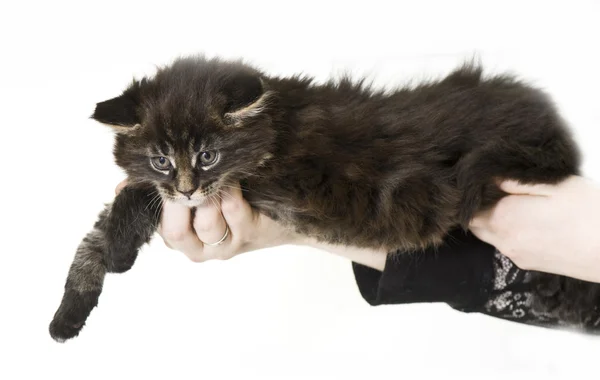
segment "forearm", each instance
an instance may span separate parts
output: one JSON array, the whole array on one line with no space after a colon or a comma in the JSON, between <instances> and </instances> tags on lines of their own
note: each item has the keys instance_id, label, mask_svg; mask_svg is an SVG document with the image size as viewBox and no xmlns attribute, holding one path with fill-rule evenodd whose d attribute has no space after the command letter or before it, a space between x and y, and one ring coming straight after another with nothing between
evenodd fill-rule
<instances>
[{"instance_id":1,"label":"forearm","mask_svg":"<svg viewBox=\"0 0 600 380\"><path fill-rule=\"evenodd\" d=\"M307 239L301 242L301 245L309 246L315 248L343 257L353 262L375 269L379 271L383 271L385 267L387 256L387 251L363 248L351 247L339 245L335 245L319 242L313 240Z\"/></svg>"}]
</instances>

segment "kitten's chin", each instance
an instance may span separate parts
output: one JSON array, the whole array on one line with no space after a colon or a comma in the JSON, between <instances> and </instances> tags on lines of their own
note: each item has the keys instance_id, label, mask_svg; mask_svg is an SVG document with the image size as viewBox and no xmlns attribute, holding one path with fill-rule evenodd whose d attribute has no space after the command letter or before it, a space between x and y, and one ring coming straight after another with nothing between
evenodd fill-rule
<instances>
[{"instance_id":1,"label":"kitten's chin","mask_svg":"<svg viewBox=\"0 0 600 380\"><path fill-rule=\"evenodd\" d=\"M203 204L208 201L208 198L195 199L179 198L168 196L162 195L163 200L179 204L190 208L197 207Z\"/></svg>"},{"instance_id":2,"label":"kitten's chin","mask_svg":"<svg viewBox=\"0 0 600 380\"><path fill-rule=\"evenodd\" d=\"M174 202L185 206L190 208L197 207L201 205L208 200L204 198L202 199L173 199Z\"/></svg>"}]
</instances>

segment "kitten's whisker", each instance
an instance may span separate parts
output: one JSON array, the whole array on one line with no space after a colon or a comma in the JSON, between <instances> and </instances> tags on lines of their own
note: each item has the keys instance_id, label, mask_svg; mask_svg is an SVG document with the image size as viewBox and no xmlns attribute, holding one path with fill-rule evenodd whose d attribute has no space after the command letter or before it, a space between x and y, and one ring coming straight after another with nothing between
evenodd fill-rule
<instances>
[{"instance_id":1,"label":"kitten's whisker","mask_svg":"<svg viewBox=\"0 0 600 380\"><path fill-rule=\"evenodd\" d=\"M235 199L231 194L224 192L219 191L216 195L222 200L224 200L224 197L227 196L230 198L228 199Z\"/></svg>"},{"instance_id":2,"label":"kitten's whisker","mask_svg":"<svg viewBox=\"0 0 600 380\"><path fill-rule=\"evenodd\" d=\"M156 220L156 223L155 228L158 228L158 226L160 223L160 215L162 211L164 202L161 202L159 206L155 212L154 216L154 220Z\"/></svg>"},{"instance_id":3,"label":"kitten's whisker","mask_svg":"<svg viewBox=\"0 0 600 380\"><path fill-rule=\"evenodd\" d=\"M156 196L154 197L153 197L146 207L145 211L146 210L150 208L151 209L154 205L155 202L157 198Z\"/></svg>"},{"instance_id":4,"label":"kitten's whisker","mask_svg":"<svg viewBox=\"0 0 600 380\"><path fill-rule=\"evenodd\" d=\"M219 205L218 204L213 197L213 195L209 195L208 199L212 202L213 206L215 206L215 208L220 209Z\"/></svg>"},{"instance_id":5,"label":"kitten's whisker","mask_svg":"<svg viewBox=\"0 0 600 380\"><path fill-rule=\"evenodd\" d=\"M157 197L160 198L160 194L156 189L150 194L154 193L155 194L152 198L150 202L148 204L145 209L146 210L153 206L151 206Z\"/></svg>"},{"instance_id":6,"label":"kitten's whisker","mask_svg":"<svg viewBox=\"0 0 600 380\"><path fill-rule=\"evenodd\" d=\"M155 203L159 201L161 198L161 196L158 192L151 200L148 205L147 205L145 210L148 210L146 209L154 207Z\"/></svg>"},{"instance_id":7,"label":"kitten's whisker","mask_svg":"<svg viewBox=\"0 0 600 380\"><path fill-rule=\"evenodd\" d=\"M225 185L221 185L221 187L225 187L235 189L240 188L242 191L256 193L254 194L261 195L266 197L271 196L264 193L259 192L253 189L243 188L242 186L236 187L238 186ZM279 199L284 199L283 197Z\"/></svg>"}]
</instances>

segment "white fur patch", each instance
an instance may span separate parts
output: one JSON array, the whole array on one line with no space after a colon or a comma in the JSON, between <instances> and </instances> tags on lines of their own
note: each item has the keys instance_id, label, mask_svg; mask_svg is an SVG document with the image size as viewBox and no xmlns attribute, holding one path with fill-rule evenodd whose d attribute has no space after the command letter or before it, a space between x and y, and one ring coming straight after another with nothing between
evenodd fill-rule
<instances>
[{"instance_id":1,"label":"white fur patch","mask_svg":"<svg viewBox=\"0 0 600 380\"><path fill-rule=\"evenodd\" d=\"M268 105L268 101L269 97L274 93L270 91L267 91L255 102L245 107L240 109L233 112L226 113L225 117L233 121L234 126L238 127L244 119L251 118L260 114Z\"/></svg>"},{"instance_id":2,"label":"white fur patch","mask_svg":"<svg viewBox=\"0 0 600 380\"><path fill-rule=\"evenodd\" d=\"M117 133L122 134L132 134L136 133L140 128L141 130L141 124L136 124L132 126L130 126L114 124L100 123L110 128Z\"/></svg>"}]
</instances>

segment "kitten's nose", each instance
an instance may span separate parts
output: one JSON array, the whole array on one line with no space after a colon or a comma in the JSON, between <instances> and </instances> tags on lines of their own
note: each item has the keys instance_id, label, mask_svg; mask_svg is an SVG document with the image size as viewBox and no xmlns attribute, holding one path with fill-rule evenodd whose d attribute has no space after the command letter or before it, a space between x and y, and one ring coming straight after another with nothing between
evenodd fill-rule
<instances>
[{"instance_id":1,"label":"kitten's nose","mask_svg":"<svg viewBox=\"0 0 600 380\"><path fill-rule=\"evenodd\" d=\"M195 189L187 191L183 191L178 189L178 193L179 192L184 195L189 199L191 196L195 191Z\"/></svg>"}]
</instances>

